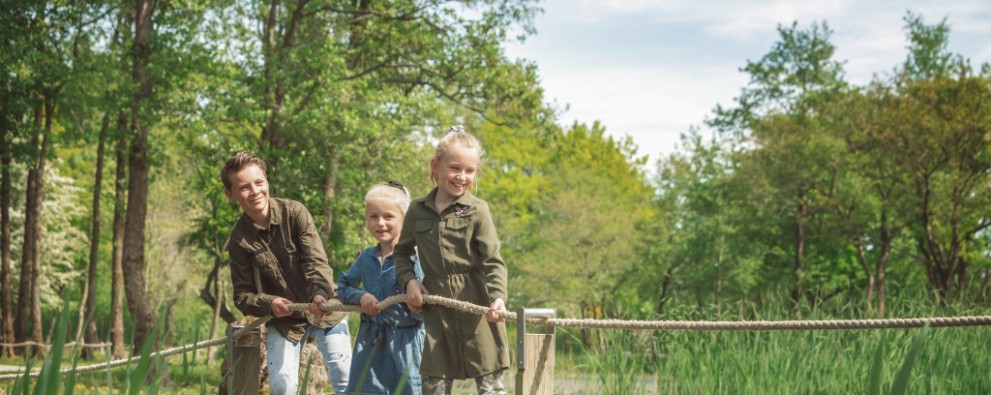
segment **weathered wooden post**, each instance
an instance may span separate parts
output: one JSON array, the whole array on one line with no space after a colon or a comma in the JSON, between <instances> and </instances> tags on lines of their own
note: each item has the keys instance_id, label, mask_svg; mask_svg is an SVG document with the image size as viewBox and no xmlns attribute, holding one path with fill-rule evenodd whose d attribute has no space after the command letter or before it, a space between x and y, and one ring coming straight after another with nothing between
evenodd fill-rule
<instances>
[{"instance_id":1,"label":"weathered wooden post","mask_svg":"<svg viewBox=\"0 0 991 395\"><path fill-rule=\"evenodd\" d=\"M243 325L231 325L227 328L228 346L228 355L229 361L227 374L228 394L237 395L259 395L260 347L261 338L259 328L255 327L235 339L233 334L244 327Z\"/></svg>"},{"instance_id":2,"label":"weathered wooden post","mask_svg":"<svg viewBox=\"0 0 991 395\"><path fill-rule=\"evenodd\" d=\"M552 308L534 309L519 308L517 312L517 361L518 371L516 377L516 394L523 395L553 395L553 388L555 360L555 327L549 327L549 334L529 334L526 330L526 318L552 318L556 316L556 310Z\"/></svg>"}]
</instances>

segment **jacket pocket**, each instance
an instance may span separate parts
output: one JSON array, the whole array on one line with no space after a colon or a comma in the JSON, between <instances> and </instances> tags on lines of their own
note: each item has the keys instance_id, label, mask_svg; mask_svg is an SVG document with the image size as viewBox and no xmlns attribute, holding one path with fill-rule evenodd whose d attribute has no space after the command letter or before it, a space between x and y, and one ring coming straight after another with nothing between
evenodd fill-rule
<instances>
[{"instance_id":1,"label":"jacket pocket","mask_svg":"<svg viewBox=\"0 0 991 395\"><path fill-rule=\"evenodd\" d=\"M426 233L432 231L435 221L431 220L417 220L415 230L418 232Z\"/></svg>"},{"instance_id":2,"label":"jacket pocket","mask_svg":"<svg viewBox=\"0 0 991 395\"><path fill-rule=\"evenodd\" d=\"M463 230L469 226L470 220L466 218L451 218L447 220L447 228L454 231L463 232Z\"/></svg>"},{"instance_id":3,"label":"jacket pocket","mask_svg":"<svg viewBox=\"0 0 991 395\"><path fill-rule=\"evenodd\" d=\"M275 283L284 287L284 280L281 271L278 267L278 263L277 259L272 252L267 249L263 251L255 253L252 257L252 262L255 268L259 270L262 276L268 278Z\"/></svg>"}]
</instances>

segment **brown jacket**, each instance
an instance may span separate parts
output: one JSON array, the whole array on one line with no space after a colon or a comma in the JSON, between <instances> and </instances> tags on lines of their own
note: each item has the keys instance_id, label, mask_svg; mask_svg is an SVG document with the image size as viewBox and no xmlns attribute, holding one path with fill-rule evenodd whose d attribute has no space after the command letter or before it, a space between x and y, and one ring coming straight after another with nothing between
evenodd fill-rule
<instances>
[{"instance_id":1,"label":"brown jacket","mask_svg":"<svg viewBox=\"0 0 991 395\"><path fill-rule=\"evenodd\" d=\"M271 303L277 297L283 297L294 303L309 303L315 295L320 295L329 300L335 296L336 286L324 249L309 212L300 202L272 197L269 201L270 223L267 229L260 228L246 215L242 215L233 227L227 247L230 257L231 275L236 307L245 314L259 317L271 314ZM269 327L277 329L283 336L295 343L300 341L308 325L316 325L326 328L337 324L347 313L336 313L319 319L303 313L296 312L291 315L269 321Z\"/></svg>"},{"instance_id":2,"label":"brown jacket","mask_svg":"<svg viewBox=\"0 0 991 395\"><path fill-rule=\"evenodd\" d=\"M500 243L486 202L466 193L440 214L434 205L435 189L424 198L412 202L406 215L401 235L394 252L398 278L403 287L416 276L411 256L418 255L424 274L423 284L431 294L488 306L497 298L507 300L507 268L499 253ZM462 379L481 377L509 367L508 345L504 323L489 323L483 316L426 305L423 315L427 335L422 355L421 376Z\"/></svg>"}]
</instances>

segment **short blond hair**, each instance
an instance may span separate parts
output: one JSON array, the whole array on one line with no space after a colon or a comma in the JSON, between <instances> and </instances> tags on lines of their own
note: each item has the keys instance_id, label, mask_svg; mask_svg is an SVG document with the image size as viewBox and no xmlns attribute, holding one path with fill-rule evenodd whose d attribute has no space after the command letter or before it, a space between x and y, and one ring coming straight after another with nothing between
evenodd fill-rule
<instances>
[{"instance_id":1,"label":"short blond hair","mask_svg":"<svg viewBox=\"0 0 991 395\"><path fill-rule=\"evenodd\" d=\"M391 204L395 204L401 211L405 215L411 201L409 191L401 184L395 181L387 181L372 186L366 194L364 200L366 205L373 200L383 200Z\"/></svg>"}]
</instances>

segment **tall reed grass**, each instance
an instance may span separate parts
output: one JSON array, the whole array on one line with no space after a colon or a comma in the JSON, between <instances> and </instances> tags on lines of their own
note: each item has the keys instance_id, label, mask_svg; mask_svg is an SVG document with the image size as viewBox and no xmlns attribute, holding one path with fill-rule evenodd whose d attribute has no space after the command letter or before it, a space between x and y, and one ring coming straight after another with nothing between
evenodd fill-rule
<instances>
[{"instance_id":1,"label":"tall reed grass","mask_svg":"<svg viewBox=\"0 0 991 395\"><path fill-rule=\"evenodd\" d=\"M557 393L618 394L729 394L748 393L771 394L991 394L991 352L991 327L958 327L951 328L753 332L691 332L687 331L653 332L616 330L598 330L590 347L573 346L582 343L580 333L570 330L558 329L557 381L569 376L572 382L567 390L558 384ZM173 359L174 366L169 369L175 387L161 388L165 361L152 359L150 345L142 349L138 363L120 368L80 375L59 373L63 366L79 364L75 352L66 353L65 345L70 314L64 306L53 336L53 347L41 365L40 376L0 384L0 388L12 395L49 394L207 394L220 380L218 369L196 364L196 358L188 355ZM707 316L693 312L663 319L721 319L725 320L794 319L782 312L761 315L751 311ZM981 311L945 310L939 315L927 308L898 312L901 317L920 317L940 315L978 315ZM858 318L843 310L834 318L831 313L809 312L805 319ZM28 359L28 370L38 363ZM163 333L156 329L152 338ZM194 332L192 342L200 339Z\"/></svg>"},{"instance_id":2,"label":"tall reed grass","mask_svg":"<svg viewBox=\"0 0 991 395\"><path fill-rule=\"evenodd\" d=\"M73 370L79 366L78 351L66 348L68 328L71 316L66 301L59 315L52 341L52 346L42 362L42 366L36 377L31 377L36 359L28 358L25 363L25 371L20 378L12 382L0 383L1 392L12 395L70 395L107 394L111 393L132 395L143 394L153 395L163 392L161 386L165 381L167 360L153 356L153 344L163 337L163 323L161 318L155 326L141 350L137 362L114 369L104 369L102 374L98 372L78 375ZM203 370L195 366L195 359L183 354L181 363L173 381L178 378L183 387L173 387L164 392L172 394L207 394L207 381L204 375L195 373ZM70 362L73 369L64 374L60 371L66 362ZM194 337L194 342L198 341L198 332ZM67 350L74 351L67 354Z\"/></svg>"},{"instance_id":3,"label":"tall reed grass","mask_svg":"<svg viewBox=\"0 0 991 395\"><path fill-rule=\"evenodd\" d=\"M959 327L948 328L856 330L823 330L768 332L698 332L678 331L649 333L613 330L599 331L592 347L583 347L560 363L572 375L588 374L598 380L586 389L588 394L731 394L748 393L771 394L991 394L991 353L987 352L991 339L991 327ZM579 337L575 331L558 331L576 342ZM931 312L913 314L918 317L933 316ZM811 319L829 319L822 315Z\"/></svg>"}]
</instances>

